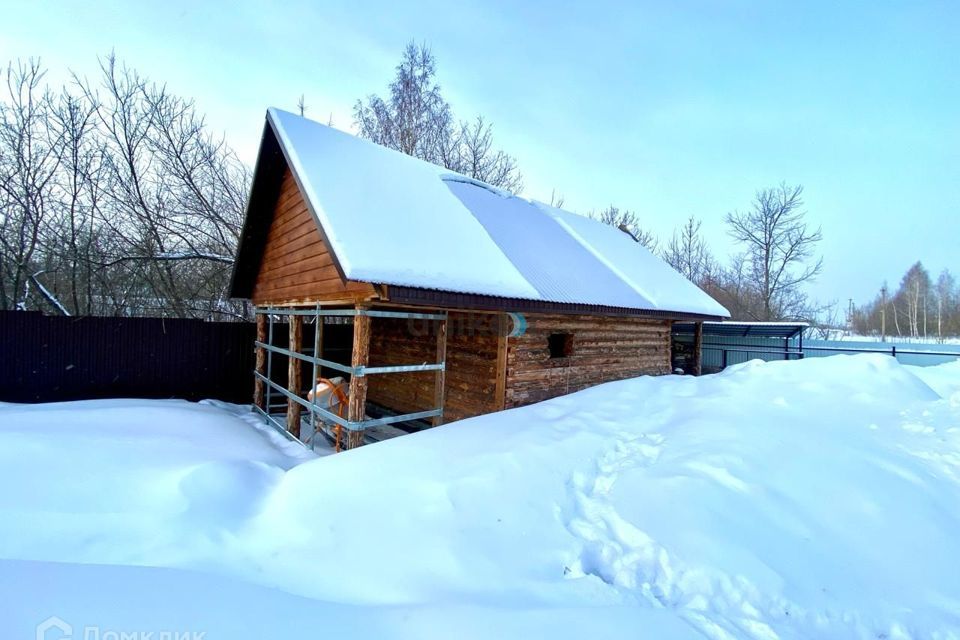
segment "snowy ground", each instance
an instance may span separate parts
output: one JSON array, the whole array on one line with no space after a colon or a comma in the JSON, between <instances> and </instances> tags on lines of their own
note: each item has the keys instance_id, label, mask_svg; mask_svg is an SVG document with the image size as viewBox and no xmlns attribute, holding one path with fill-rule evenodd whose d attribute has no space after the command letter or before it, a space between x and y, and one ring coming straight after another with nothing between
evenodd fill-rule
<instances>
[{"instance_id":1,"label":"snowy ground","mask_svg":"<svg viewBox=\"0 0 960 640\"><path fill-rule=\"evenodd\" d=\"M478 638L960 638L960 363L923 369L901 366L888 356L862 355L739 365L715 376L642 378L613 383L525 408L467 421L321 459L261 427L238 407L168 401L101 401L40 406L0 405L0 638L33 638L36 624L54 614L72 625L75 639L87 628L124 632L193 631L211 639L277 637Z\"/></svg>"},{"instance_id":2,"label":"snowy ground","mask_svg":"<svg viewBox=\"0 0 960 640\"><path fill-rule=\"evenodd\" d=\"M937 347L945 345L960 345L960 337L950 336L939 338L932 333L927 336L902 336L886 334L881 341L881 335L870 335L852 334L843 329L830 330L826 340L833 341L849 341L873 343L883 342L887 344L906 345L912 347L926 347L930 350L937 350ZM818 339L811 336L812 341Z\"/></svg>"}]
</instances>

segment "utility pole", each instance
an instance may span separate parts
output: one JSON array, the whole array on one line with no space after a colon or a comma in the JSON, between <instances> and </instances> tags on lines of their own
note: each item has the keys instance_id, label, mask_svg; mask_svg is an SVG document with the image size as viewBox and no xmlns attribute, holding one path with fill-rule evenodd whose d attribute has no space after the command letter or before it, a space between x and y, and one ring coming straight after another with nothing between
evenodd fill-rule
<instances>
[{"instance_id":1,"label":"utility pole","mask_svg":"<svg viewBox=\"0 0 960 640\"><path fill-rule=\"evenodd\" d=\"M885 284L881 289L882 302L881 307L881 342L885 342L885 318L886 306L887 288Z\"/></svg>"},{"instance_id":2,"label":"utility pole","mask_svg":"<svg viewBox=\"0 0 960 640\"><path fill-rule=\"evenodd\" d=\"M853 329L854 319L854 303L852 298L848 298L848 302L847 325L847 335L849 336L854 333Z\"/></svg>"}]
</instances>

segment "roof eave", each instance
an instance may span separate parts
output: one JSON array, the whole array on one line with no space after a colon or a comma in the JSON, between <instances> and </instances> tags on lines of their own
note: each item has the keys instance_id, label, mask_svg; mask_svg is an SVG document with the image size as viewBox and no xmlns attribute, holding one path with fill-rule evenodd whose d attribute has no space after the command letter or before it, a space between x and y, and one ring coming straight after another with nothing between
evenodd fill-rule
<instances>
[{"instance_id":1,"label":"roof eave","mask_svg":"<svg viewBox=\"0 0 960 640\"><path fill-rule=\"evenodd\" d=\"M254 285L266 243L266 238L272 216L262 214L263 210L272 211L272 206L279 194L283 171L286 167L285 159L278 140L268 119L265 119L264 126L244 216L244 221L240 237L229 288L230 298L249 299L252 295Z\"/></svg>"},{"instance_id":2,"label":"roof eave","mask_svg":"<svg viewBox=\"0 0 960 640\"><path fill-rule=\"evenodd\" d=\"M651 310L580 303L564 303L445 291L406 286L390 285L389 296L391 302L400 304L483 311L497 311L622 316L655 318L674 321L715 321L724 320L723 316L681 311L663 310Z\"/></svg>"}]
</instances>

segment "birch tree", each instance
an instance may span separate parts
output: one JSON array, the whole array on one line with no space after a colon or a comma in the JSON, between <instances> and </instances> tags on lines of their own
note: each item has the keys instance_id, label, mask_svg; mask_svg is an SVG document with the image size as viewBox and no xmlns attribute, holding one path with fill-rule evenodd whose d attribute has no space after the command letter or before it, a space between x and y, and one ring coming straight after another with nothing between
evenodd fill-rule
<instances>
[{"instance_id":1,"label":"birch tree","mask_svg":"<svg viewBox=\"0 0 960 640\"><path fill-rule=\"evenodd\" d=\"M694 283L700 284L710 276L715 270L714 260L707 244L701 232L702 222L691 215L679 230L674 232L663 254L664 259L674 268Z\"/></svg>"},{"instance_id":2,"label":"birch tree","mask_svg":"<svg viewBox=\"0 0 960 640\"><path fill-rule=\"evenodd\" d=\"M354 120L361 136L383 145L515 193L522 190L522 178L515 157L496 147L493 140L492 125L480 115L473 120L457 121L436 80L436 61L429 47L411 42L406 47L385 98L374 94L354 104Z\"/></svg>"}]
</instances>

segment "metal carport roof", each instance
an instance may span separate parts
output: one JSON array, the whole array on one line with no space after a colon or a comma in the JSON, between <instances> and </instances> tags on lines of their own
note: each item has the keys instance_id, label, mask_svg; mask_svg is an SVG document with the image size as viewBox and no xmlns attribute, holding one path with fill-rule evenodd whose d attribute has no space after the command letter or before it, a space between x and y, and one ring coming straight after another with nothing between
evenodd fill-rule
<instances>
[{"instance_id":1,"label":"metal carport roof","mask_svg":"<svg viewBox=\"0 0 960 640\"><path fill-rule=\"evenodd\" d=\"M793 338L810 325L805 322L741 322L731 321L719 322L709 321L703 323L703 336L739 337L759 337L788 339ZM694 334L694 323L684 322L673 324L673 334Z\"/></svg>"}]
</instances>

